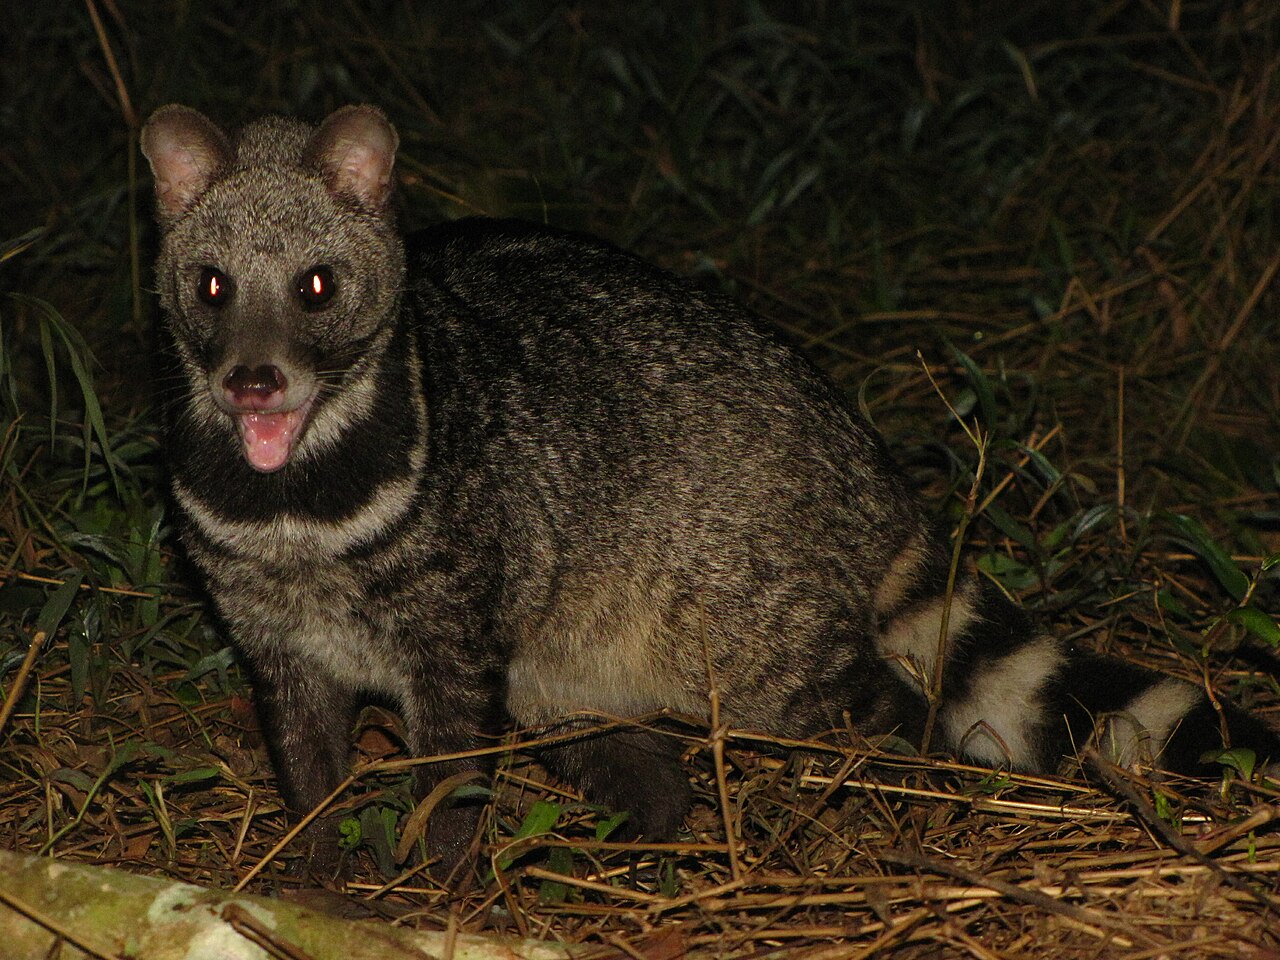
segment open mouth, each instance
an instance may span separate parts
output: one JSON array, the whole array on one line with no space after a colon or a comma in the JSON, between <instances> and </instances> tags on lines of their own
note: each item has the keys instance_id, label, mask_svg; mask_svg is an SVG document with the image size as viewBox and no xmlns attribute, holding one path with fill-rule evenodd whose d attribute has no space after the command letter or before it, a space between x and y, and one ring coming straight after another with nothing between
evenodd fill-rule
<instances>
[{"instance_id":1,"label":"open mouth","mask_svg":"<svg viewBox=\"0 0 1280 960\"><path fill-rule=\"evenodd\" d=\"M272 413L241 413L235 415L242 439L244 455L250 466L256 470L266 473L278 470L286 464L306 424L312 402L309 398L300 406L291 411Z\"/></svg>"}]
</instances>

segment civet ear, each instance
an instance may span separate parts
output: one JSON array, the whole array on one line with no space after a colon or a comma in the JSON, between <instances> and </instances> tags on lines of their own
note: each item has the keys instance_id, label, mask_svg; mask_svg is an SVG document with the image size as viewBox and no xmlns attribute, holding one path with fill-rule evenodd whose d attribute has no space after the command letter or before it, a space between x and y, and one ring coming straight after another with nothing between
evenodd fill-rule
<instances>
[{"instance_id":1,"label":"civet ear","mask_svg":"<svg viewBox=\"0 0 1280 960\"><path fill-rule=\"evenodd\" d=\"M155 181L158 216L164 227L181 217L204 192L219 172L230 162L232 155L230 144L223 132L200 112L182 105L170 104L157 109L148 120L141 133L141 150L149 162Z\"/></svg>"},{"instance_id":2,"label":"civet ear","mask_svg":"<svg viewBox=\"0 0 1280 960\"><path fill-rule=\"evenodd\" d=\"M398 145L398 134L381 110L369 105L355 105L341 108L328 116L314 134L306 149L305 161L319 169L332 193L353 199L363 207L372 211L382 211L390 198L395 155Z\"/></svg>"}]
</instances>

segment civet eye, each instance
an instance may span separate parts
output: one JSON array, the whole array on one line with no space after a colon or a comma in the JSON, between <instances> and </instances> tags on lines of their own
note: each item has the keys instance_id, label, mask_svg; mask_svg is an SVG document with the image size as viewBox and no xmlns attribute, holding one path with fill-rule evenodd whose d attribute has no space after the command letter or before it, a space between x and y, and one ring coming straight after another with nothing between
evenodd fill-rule
<instances>
[{"instance_id":1,"label":"civet eye","mask_svg":"<svg viewBox=\"0 0 1280 960\"><path fill-rule=\"evenodd\" d=\"M200 300L211 306L222 306L230 299L234 286L231 280L220 271L211 267L204 267L201 272L197 289L197 294Z\"/></svg>"},{"instance_id":2,"label":"civet eye","mask_svg":"<svg viewBox=\"0 0 1280 960\"><path fill-rule=\"evenodd\" d=\"M299 280L298 294L304 309L312 310L321 308L331 300L336 291L336 282L331 268L321 264L304 271Z\"/></svg>"}]
</instances>

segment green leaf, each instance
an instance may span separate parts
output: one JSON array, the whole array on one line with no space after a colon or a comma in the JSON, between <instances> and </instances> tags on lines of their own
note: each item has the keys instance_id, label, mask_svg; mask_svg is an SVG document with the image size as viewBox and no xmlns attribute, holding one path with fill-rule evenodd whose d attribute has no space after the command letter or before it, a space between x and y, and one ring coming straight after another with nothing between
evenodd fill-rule
<instances>
[{"instance_id":1,"label":"green leaf","mask_svg":"<svg viewBox=\"0 0 1280 960\"><path fill-rule=\"evenodd\" d=\"M675 864L674 858L664 858L660 870L659 890L665 897L674 898L680 891L680 884L674 868Z\"/></svg>"},{"instance_id":2,"label":"green leaf","mask_svg":"<svg viewBox=\"0 0 1280 960\"><path fill-rule=\"evenodd\" d=\"M521 839L550 832L560 817L562 810L561 805L550 801L537 800L526 815L514 838Z\"/></svg>"},{"instance_id":3,"label":"green leaf","mask_svg":"<svg viewBox=\"0 0 1280 960\"><path fill-rule=\"evenodd\" d=\"M1181 535L1185 545L1207 563L1218 582L1237 601L1242 600L1249 588L1249 580L1230 557L1212 538L1206 529L1197 521L1184 515L1170 513L1163 516Z\"/></svg>"},{"instance_id":4,"label":"green leaf","mask_svg":"<svg viewBox=\"0 0 1280 960\"><path fill-rule=\"evenodd\" d=\"M1052 485L1061 482L1062 478L1060 471L1038 450L1020 443L1015 445L1016 449L1025 456L1037 469L1046 482Z\"/></svg>"},{"instance_id":5,"label":"green leaf","mask_svg":"<svg viewBox=\"0 0 1280 960\"><path fill-rule=\"evenodd\" d=\"M538 899L541 904L546 905L565 902L569 889L564 882L545 879L539 884ZM548 854L547 869L553 872L568 876L573 875L573 860L571 851L566 847L551 848Z\"/></svg>"},{"instance_id":6,"label":"green leaf","mask_svg":"<svg viewBox=\"0 0 1280 960\"><path fill-rule=\"evenodd\" d=\"M1270 615L1252 606L1243 606L1230 612L1226 618L1231 622L1241 626L1260 639L1275 647L1280 647L1280 624Z\"/></svg>"},{"instance_id":7,"label":"green leaf","mask_svg":"<svg viewBox=\"0 0 1280 960\"><path fill-rule=\"evenodd\" d=\"M397 870L395 855L396 840L395 831L399 816L396 810L388 806L367 807L360 811L359 819L362 841L371 851L380 871L387 876L393 876Z\"/></svg>"},{"instance_id":8,"label":"green leaf","mask_svg":"<svg viewBox=\"0 0 1280 960\"><path fill-rule=\"evenodd\" d=\"M360 820L356 817L346 817L339 823L339 837L338 844L343 850L352 851L359 847L362 840L362 830Z\"/></svg>"},{"instance_id":9,"label":"green leaf","mask_svg":"<svg viewBox=\"0 0 1280 960\"><path fill-rule=\"evenodd\" d=\"M1006 511L999 507L995 503L991 503L985 509L983 513L1000 531L1011 539L1028 549L1035 550L1038 546L1035 537L1027 527L1018 521Z\"/></svg>"},{"instance_id":10,"label":"green leaf","mask_svg":"<svg viewBox=\"0 0 1280 960\"><path fill-rule=\"evenodd\" d=\"M550 801L537 800L526 814L513 839L516 841L550 832L560 817L562 810L561 805ZM496 869L506 871L522 853L521 846L513 843L512 848L517 852L504 854L498 858Z\"/></svg>"},{"instance_id":11,"label":"green leaf","mask_svg":"<svg viewBox=\"0 0 1280 960\"><path fill-rule=\"evenodd\" d=\"M997 409L994 394L989 380L975 362L948 340L945 344L955 359L964 369L977 398L980 418L983 426L989 431L994 432Z\"/></svg>"},{"instance_id":12,"label":"green leaf","mask_svg":"<svg viewBox=\"0 0 1280 960\"><path fill-rule=\"evenodd\" d=\"M1157 603L1161 609L1184 621L1188 621L1192 619L1191 613L1168 588L1163 588L1157 594Z\"/></svg>"},{"instance_id":13,"label":"green leaf","mask_svg":"<svg viewBox=\"0 0 1280 960\"><path fill-rule=\"evenodd\" d=\"M132 658L140 651L145 650L154 654L157 647L164 645L171 633L165 629L171 624L184 618L188 621L182 635L190 633L199 623L199 614L191 614L188 610L178 609L160 619L144 632L137 635L123 646L126 658ZM186 661L181 661L183 666L187 666Z\"/></svg>"},{"instance_id":14,"label":"green leaf","mask_svg":"<svg viewBox=\"0 0 1280 960\"><path fill-rule=\"evenodd\" d=\"M90 655L91 647L86 631L74 628L68 631L68 658L70 669L70 679L73 703L80 704L83 699L92 665Z\"/></svg>"},{"instance_id":15,"label":"green leaf","mask_svg":"<svg viewBox=\"0 0 1280 960\"><path fill-rule=\"evenodd\" d=\"M1042 540L1042 547L1047 550L1053 550L1063 544L1070 533L1073 526L1073 521L1069 520L1060 523L1045 534Z\"/></svg>"},{"instance_id":16,"label":"green leaf","mask_svg":"<svg viewBox=\"0 0 1280 960\"><path fill-rule=\"evenodd\" d=\"M977 559L977 565L980 571L989 576L1010 591L1017 592L1033 587L1039 583L1039 575L1034 569L1018 560L1003 553L984 554Z\"/></svg>"},{"instance_id":17,"label":"green leaf","mask_svg":"<svg viewBox=\"0 0 1280 960\"><path fill-rule=\"evenodd\" d=\"M25 658L25 654L23 650L15 647L11 647L0 653L0 677L2 677L12 669L20 664Z\"/></svg>"},{"instance_id":18,"label":"green leaf","mask_svg":"<svg viewBox=\"0 0 1280 960\"><path fill-rule=\"evenodd\" d=\"M605 818L598 820L595 829L595 837L597 841L604 841L623 823L631 817L628 811L623 810L615 813Z\"/></svg>"},{"instance_id":19,"label":"green leaf","mask_svg":"<svg viewBox=\"0 0 1280 960\"><path fill-rule=\"evenodd\" d=\"M495 795L493 788L484 786L480 784L469 783L461 785L454 789L449 796L455 800L476 800L487 801Z\"/></svg>"},{"instance_id":20,"label":"green leaf","mask_svg":"<svg viewBox=\"0 0 1280 960\"><path fill-rule=\"evenodd\" d=\"M95 789L95 782L93 778L83 771L70 768L61 768L51 772L47 778L52 782L63 782L87 795Z\"/></svg>"},{"instance_id":21,"label":"green leaf","mask_svg":"<svg viewBox=\"0 0 1280 960\"><path fill-rule=\"evenodd\" d=\"M1238 772L1244 780L1250 780L1256 767L1257 759L1256 753L1252 749L1241 747L1216 751L1210 751L1201 756L1201 762L1216 762Z\"/></svg>"},{"instance_id":22,"label":"green leaf","mask_svg":"<svg viewBox=\"0 0 1280 960\"><path fill-rule=\"evenodd\" d=\"M50 636L57 630L72 602L79 592L83 579L83 574L77 573L74 577L70 577L54 590L44 605L36 621L35 629Z\"/></svg>"},{"instance_id":23,"label":"green leaf","mask_svg":"<svg viewBox=\"0 0 1280 960\"><path fill-rule=\"evenodd\" d=\"M1157 816L1165 822L1176 825L1178 820L1176 809L1168 794L1157 790L1153 796L1154 804Z\"/></svg>"},{"instance_id":24,"label":"green leaf","mask_svg":"<svg viewBox=\"0 0 1280 960\"><path fill-rule=\"evenodd\" d=\"M39 332L41 351L45 361L46 371L50 384L49 440L52 446L56 439L57 415L57 407L59 394L57 366L55 353L50 332L47 323L41 322L39 326Z\"/></svg>"},{"instance_id":25,"label":"green leaf","mask_svg":"<svg viewBox=\"0 0 1280 960\"><path fill-rule=\"evenodd\" d=\"M133 739L125 742L119 746L96 781L95 790L97 789L119 770L141 756L165 758L172 755L172 751L168 750L148 741Z\"/></svg>"},{"instance_id":26,"label":"green leaf","mask_svg":"<svg viewBox=\"0 0 1280 960\"><path fill-rule=\"evenodd\" d=\"M1006 771L993 771L971 786L966 791L971 795L979 796L986 795L995 795L1008 789L1012 782Z\"/></svg>"},{"instance_id":27,"label":"green leaf","mask_svg":"<svg viewBox=\"0 0 1280 960\"><path fill-rule=\"evenodd\" d=\"M876 742L879 749L885 752L907 757L915 757L920 755L919 747L906 738L893 735L878 737Z\"/></svg>"},{"instance_id":28,"label":"green leaf","mask_svg":"<svg viewBox=\"0 0 1280 960\"><path fill-rule=\"evenodd\" d=\"M211 672L216 671L224 688L226 684L226 673L235 662L236 658L233 647L227 646L211 654L204 656L193 665L183 679L191 682Z\"/></svg>"},{"instance_id":29,"label":"green leaf","mask_svg":"<svg viewBox=\"0 0 1280 960\"><path fill-rule=\"evenodd\" d=\"M39 318L41 342L53 387L51 401L51 440L56 419L56 372L51 341L51 331L62 342L70 367L79 387L85 411L86 441L90 433L96 438L117 495L123 496L123 489L117 476L104 418L85 360L91 356L87 345L80 335L51 304L38 298L20 294L9 294L12 299L26 304L37 312ZM87 487L91 446L86 442L85 452L84 483Z\"/></svg>"},{"instance_id":30,"label":"green leaf","mask_svg":"<svg viewBox=\"0 0 1280 960\"><path fill-rule=\"evenodd\" d=\"M974 411L978 403L978 396L971 386L963 386L953 399L952 406L955 412L961 419L966 418Z\"/></svg>"}]
</instances>

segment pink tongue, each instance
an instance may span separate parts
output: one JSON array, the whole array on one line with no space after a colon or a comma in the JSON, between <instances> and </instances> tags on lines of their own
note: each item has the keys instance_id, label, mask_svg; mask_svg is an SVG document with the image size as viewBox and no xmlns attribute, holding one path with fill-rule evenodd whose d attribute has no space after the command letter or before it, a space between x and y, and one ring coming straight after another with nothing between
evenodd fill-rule
<instances>
[{"instance_id":1,"label":"pink tongue","mask_svg":"<svg viewBox=\"0 0 1280 960\"><path fill-rule=\"evenodd\" d=\"M299 410L283 413L240 414L239 419L246 460L254 469L264 472L271 472L283 467L287 461L303 418Z\"/></svg>"}]
</instances>

